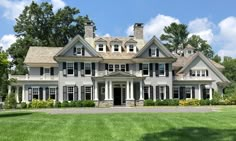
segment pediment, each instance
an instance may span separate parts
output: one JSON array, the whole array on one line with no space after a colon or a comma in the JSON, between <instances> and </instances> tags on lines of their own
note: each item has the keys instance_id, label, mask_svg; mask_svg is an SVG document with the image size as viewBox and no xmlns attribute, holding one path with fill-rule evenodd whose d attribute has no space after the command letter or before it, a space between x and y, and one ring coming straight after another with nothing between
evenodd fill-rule
<instances>
[{"instance_id":1,"label":"pediment","mask_svg":"<svg viewBox=\"0 0 236 141\"><path fill-rule=\"evenodd\" d=\"M109 74L105 75L105 77L136 77L136 76L131 74L127 72L119 71L115 72L113 72Z\"/></svg>"}]
</instances>

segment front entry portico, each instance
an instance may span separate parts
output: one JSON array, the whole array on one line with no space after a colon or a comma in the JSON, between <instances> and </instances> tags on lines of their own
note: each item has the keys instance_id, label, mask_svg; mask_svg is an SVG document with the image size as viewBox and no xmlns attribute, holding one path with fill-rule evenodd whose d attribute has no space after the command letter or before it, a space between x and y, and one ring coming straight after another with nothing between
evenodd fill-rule
<instances>
[{"instance_id":1,"label":"front entry portico","mask_svg":"<svg viewBox=\"0 0 236 141\"><path fill-rule=\"evenodd\" d=\"M114 106L121 105L125 105L126 101L126 87L124 82L124 84L122 83L116 83L114 84L113 85L113 96Z\"/></svg>"}]
</instances>

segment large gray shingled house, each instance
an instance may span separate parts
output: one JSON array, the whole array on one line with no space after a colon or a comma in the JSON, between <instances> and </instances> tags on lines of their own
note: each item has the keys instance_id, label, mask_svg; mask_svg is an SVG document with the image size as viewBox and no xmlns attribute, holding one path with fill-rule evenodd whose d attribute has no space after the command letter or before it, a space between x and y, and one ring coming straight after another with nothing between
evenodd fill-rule
<instances>
[{"instance_id":1,"label":"large gray shingled house","mask_svg":"<svg viewBox=\"0 0 236 141\"><path fill-rule=\"evenodd\" d=\"M217 91L222 94L224 88L230 81L222 74L223 66L207 58L200 52L195 52L193 47L189 45L182 51L183 55L179 55L169 52L155 36L146 42L143 37L143 24L137 22L134 26L134 35L127 37L95 37L93 23L89 22L85 25L85 34L84 38L78 35L71 40L65 47L30 47L24 62L28 67L29 73L25 75L12 75L8 78L16 78L17 82L8 87L11 94L11 86L16 87L16 97L18 102L20 94L23 102L29 102L33 99L45 100L49 98L58 101L94 100L97 106L108 106L122 105L131 106L142 105L145 99L161 100L166 99L212 99L213 92Z\"/></svg>"}]
</instances>

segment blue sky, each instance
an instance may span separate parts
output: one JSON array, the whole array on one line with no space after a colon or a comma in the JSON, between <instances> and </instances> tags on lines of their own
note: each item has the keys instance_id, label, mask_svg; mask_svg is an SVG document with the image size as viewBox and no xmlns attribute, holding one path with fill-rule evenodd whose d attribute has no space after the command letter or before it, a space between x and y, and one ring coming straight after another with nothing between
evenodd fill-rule
<instances>
[{"instance_id":1,"label":"blue sky","mask_svg":"<svg viewBox=\"0 0 236 141\"><path fill-rule=\"evenodd\" d=\"M193 1L185 0L147 0L94 0L34 0L38 2L47 1L55 5L54 9L55 11L59 8L63 7L66 5L79 8L81 12L81 15L87 15L95 22L97 29L96 34L100 36L126 36L132 33L132 25L136 22L140 22L144 23L144 33L146 41L154 35L158 37L163 33L163 27L173 22L182 23L188 25L190 33L199 35L211 45L216 53L222 56L226 55L236 57L236 40L234 39L236 36L236 11L235 9L236 1L232 0L223 1L203 0L197 0ZM13 27L15 23L14 18L18 16L24 6L29 4L33 0L1 0L0 5L0 46L2 46L6 49L11 43L15 41L14 32Z\"/></svg>"}]
</instances>

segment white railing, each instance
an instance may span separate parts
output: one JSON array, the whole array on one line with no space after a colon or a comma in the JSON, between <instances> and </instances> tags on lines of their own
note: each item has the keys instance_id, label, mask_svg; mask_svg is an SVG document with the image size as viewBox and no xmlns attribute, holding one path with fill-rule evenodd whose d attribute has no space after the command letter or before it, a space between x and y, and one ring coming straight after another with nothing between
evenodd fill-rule
<instances>
[{"instance_id":1,"label":"white railing","mask_svg":"<svg viewBox=\"0 0 236 141\"><path fill-rule=\"evenodd\" d=\"M9 75L9 79L14 78L12 79L23 80L39 80L37 81L43 80L47 80L45 81L49 80L48 81L58 80L58 76L56 75L52 76L48 76L44 75L43 76L39 75L31 75L25 74L27 75Z\"/></svg>"},{"instance_id":2,"label":"white railing","mask_svg":"<svg viewBox=\"0 0 236 141\"><path fill-rule=\"evenodd\" d=\"M174 76L173 79L176 80L212 80L212 78L208 76L209 77L205 77L201 76L199 77L187 76Z\"/></svg>"}]
</instances>

